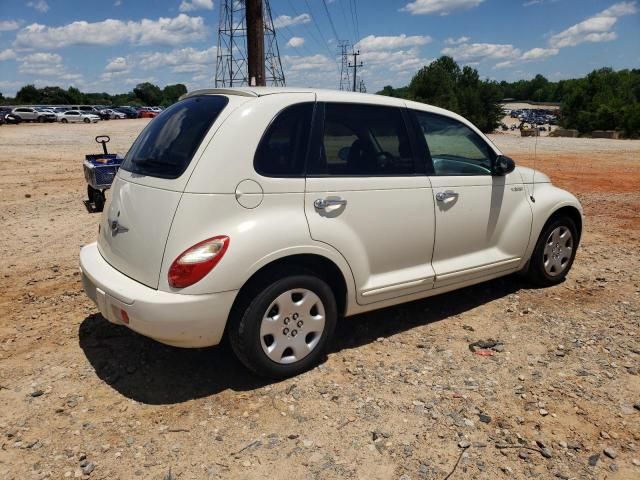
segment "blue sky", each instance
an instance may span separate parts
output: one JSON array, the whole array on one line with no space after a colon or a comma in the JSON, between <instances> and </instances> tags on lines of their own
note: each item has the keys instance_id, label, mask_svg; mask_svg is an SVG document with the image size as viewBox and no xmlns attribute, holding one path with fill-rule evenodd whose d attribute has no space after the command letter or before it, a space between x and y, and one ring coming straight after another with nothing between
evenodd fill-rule
<instances>
[{"instance_id":1,"label":"blue sky","mask_svg":"<svg viewBox=\"0 0 640 480\"><path fill-rule=\"evenodd\" d=\"M377 91L387 84L403 87L420 67L443 54L452 55L460 64L475 66L483 77L512 81L541 73L553 80L581 76L598 67L636 68L640 66L640 7L637 1L563 0L324 0L307 0L270 0L288 85L337 88L339 81L336 53L338 38L355 43L365 64L361 72L369 91ZM0 0L0 92L11 97L23 84L75 86L84 91L125 92L140 82L149 81L162 85L181 82L190 89L213 86L220 0Z\"/></svg>"}]
</instances>

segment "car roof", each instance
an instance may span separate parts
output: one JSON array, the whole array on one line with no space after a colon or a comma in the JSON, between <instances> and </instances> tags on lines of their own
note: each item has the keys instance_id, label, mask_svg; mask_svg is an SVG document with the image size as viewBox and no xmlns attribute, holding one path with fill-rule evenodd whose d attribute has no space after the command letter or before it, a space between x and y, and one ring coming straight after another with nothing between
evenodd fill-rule
<instances>
[{"instance_id":1,"label":"car roof","mask_svg":"<svg viewBox=\"0 0 640 480\"><path fill-rule=\"evenodd\" d=\"M460 119L463 118L453 112L424 103L394 97L356 92L325 89L298 87L234 87L230 88L216 88L195 90L180 97L180 100L199 95L232 95L256 98L269 95L284 94L297 94L306 93L315 94L317 101L325 101L363 103L369 103L383 105L405 107L444 115Z\"/></svg>"}]
</instances>

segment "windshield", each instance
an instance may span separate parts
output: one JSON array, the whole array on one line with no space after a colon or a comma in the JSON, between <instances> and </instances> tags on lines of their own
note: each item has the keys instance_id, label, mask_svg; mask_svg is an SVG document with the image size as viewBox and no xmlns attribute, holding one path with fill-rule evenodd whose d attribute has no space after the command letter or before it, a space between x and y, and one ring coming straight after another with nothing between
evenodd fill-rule
<instances>
[{"instance_id":1,"label":"windshield","mask_svg":"<svg viewBox=\"0 0 640 480\"><path fill-rule=\"evenodd\" d=\"M177 178L185 171L204 136L229 101L225 96L203 95L188 98L177 103L168 108L150 122L138 137L128 152L121 168L132 173L170 179Z\"/></svg>"}]
</instances>

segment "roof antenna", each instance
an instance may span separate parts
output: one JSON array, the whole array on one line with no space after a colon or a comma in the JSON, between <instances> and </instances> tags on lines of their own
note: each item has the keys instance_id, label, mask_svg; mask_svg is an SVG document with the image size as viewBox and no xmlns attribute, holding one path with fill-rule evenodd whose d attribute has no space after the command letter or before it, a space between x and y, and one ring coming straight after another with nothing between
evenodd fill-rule
<instances>
[{"instance_id":1,"label":"roof antenna","mask_svg":"<svg viewBox=\"0 0 640 480\"><path fill-rule=\"evenodd\" d=\"M536 169L537 147L537 143L539 134L539 130L537 125L535 125L535 130L534 151L533 168L532 183L532 187L530 196L530 200L534 203L535 203L535 179Z\"/></svg>"}]
</instances>

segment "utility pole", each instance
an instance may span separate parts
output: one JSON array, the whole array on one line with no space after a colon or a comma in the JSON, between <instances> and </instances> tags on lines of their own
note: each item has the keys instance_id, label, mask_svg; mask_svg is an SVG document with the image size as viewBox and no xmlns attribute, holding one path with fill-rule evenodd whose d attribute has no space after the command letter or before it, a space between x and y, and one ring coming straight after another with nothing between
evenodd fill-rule
<instances>
[{"instance_id":1,"label":"utility pole","mask_svg":"<svg viewBox=\"0 0 640 480\"><path fill-rule=\"evenodd\" d=\"M247 42L248 78L250 86L266 86L265 71L264 30L263 5L262 0L246 0L246 18Z\"/></svg>"},{"instance_id":2,"label":"utility pole","mask_svg":"<svg viewBox=\"0 0 640 480\"><path fill-rule=\"evenodd\" d=\"M360 54L359 50L357 51L353 51L352 55L353 57L353 64L349 64L348 66L353 69L353 87L352 91L356 93L357 77L357 68L359 68L363 67L363 63L361 61L358 65L357 59L357 55L358 57Z\"/></svg>"}]
</instances>

